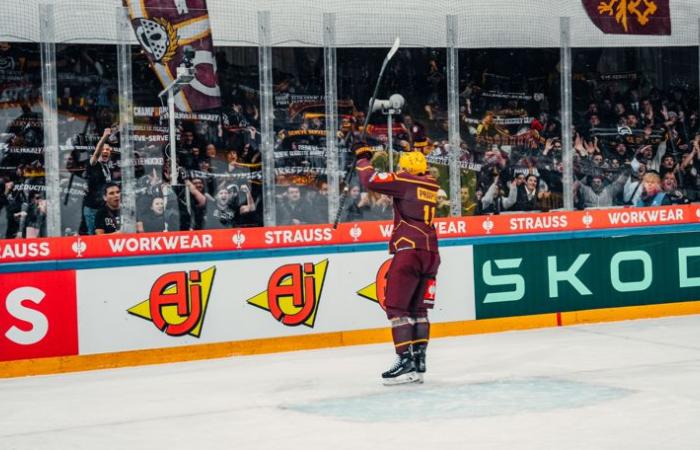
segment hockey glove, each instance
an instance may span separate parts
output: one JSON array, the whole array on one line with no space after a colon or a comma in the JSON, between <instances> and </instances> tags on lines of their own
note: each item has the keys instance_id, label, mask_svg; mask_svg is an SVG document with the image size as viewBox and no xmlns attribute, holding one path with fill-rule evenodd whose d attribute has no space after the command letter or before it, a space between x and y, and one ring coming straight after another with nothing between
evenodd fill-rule
<instances>
[{"instance_id":1,"label":"hockey glove","mask_svg":"<svg viewBox=\"0 0 700 450\"><path fill-rule=\"evenodd\" d=\"M366 142L359 142L353 145L353 150L358 160L365 159L369 159L372 157L373 151Z\"/></svg>"}]
</instances>

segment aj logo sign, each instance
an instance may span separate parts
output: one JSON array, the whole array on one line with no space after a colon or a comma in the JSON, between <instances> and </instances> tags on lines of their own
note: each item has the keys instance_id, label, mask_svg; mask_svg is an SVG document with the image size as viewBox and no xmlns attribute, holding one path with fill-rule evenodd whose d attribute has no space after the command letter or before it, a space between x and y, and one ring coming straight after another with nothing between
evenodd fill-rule
<instances>
[{"instance_id":1,"label":"aj logo sign","mask_svg":"<svg viewBox=\"0 0 700 450\"><path fill-rule=\"evenodd\" d=\"M159 277L152 285L148 299L128 309L128 313L150 321L161 331L170 336L180 336L188 334L199 339L214 279L216 268L211 267L203 271L198 270L170 272Z\"/></svg>"},{"instance_id":2,"label":"aj logo sign","mask_svg":"<svg viewBox=\"0 0 700 450\"><path fill-rule=\"evenodd\" d=\"M313 328L315 321L328 265L328 258L319 263L287 264L278 268L273 272L268 281L267 290L262 292L247 300L247 303L267 311L278 321L287 326L294 326L303 325Z\"/></svg>"},{"instance_id":3,"label":"aj logo sign","mask_svg":"<svg viewBox=\"0 0 700 450\"><path fill-rule=\"evenodd\" d=\"M369 285L357 291L357 294L367 299L378 303L385 310L385 295L387 278L387 274L393 258L389 258L383 263L378 270L375 277L375 281Z\"/></svg>"}]
</instances>

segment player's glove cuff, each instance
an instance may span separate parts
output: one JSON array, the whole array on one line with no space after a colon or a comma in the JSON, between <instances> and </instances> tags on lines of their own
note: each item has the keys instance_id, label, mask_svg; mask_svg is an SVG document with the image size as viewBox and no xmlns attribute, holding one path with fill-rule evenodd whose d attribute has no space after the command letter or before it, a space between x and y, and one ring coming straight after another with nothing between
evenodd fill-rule
<instances>
[{"instance_id":1,"label":"player's glove cuff","mask_svg":"<svg viewBox=\"0 0 700 450\"><path fill-rule=\"evenodd\" d=\"M363 159L369 159L372 157L373 151L368 145L364 144L365 145L357 146L354 150L355 154L358 160Z\"/></svg>"}]
</instances>

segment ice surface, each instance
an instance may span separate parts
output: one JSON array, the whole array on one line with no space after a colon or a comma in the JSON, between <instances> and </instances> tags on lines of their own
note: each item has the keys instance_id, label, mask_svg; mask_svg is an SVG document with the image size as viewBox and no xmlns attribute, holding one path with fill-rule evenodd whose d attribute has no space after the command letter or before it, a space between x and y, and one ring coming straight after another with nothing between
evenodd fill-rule
<instances>
[{"instance_id":1,"label":"ice surface","mask_svg":"<svg viewBox=\"0 0 700 450\"><path fill-rule=\"evenodd\" d=\"M318 450L419 448L426 449L700 449L700 316L683 317L522 331L433 340L429 346L426 382L421 385L382 387L379 376L394 360L390 344L317 350L80 373L0 380L0 450L248 449L291 449Z\"/></svg>"},{"instance_id":2,"label":"ice surface","mask_svg":"<svg viewBox=\"0 0 700 450\"><path fill-rule=\"evenodd\" d=\"M498 381L425 387L415 384L402 386L380 393L355 397L330 398L310 403L291 405L287 408L323 416L332 416L345 419L365 421L411 421L427 419L450 419L539 412L562 408L575 408L615 399L628 395L631 391L625 389L571 381L545 378L530 378Z\"/></svg>"}]
</instances>

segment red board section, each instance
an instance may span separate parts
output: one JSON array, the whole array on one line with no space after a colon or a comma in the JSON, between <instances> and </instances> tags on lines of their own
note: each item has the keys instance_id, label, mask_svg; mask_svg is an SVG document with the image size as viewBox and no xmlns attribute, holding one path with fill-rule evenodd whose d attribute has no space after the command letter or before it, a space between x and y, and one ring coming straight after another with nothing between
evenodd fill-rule
<instances>
[{"instance_id":1,"label":"red board section","mask_svg":"<svg viewBox=\"0 0 700 450\"><path fill-rule=\"evenodd\" d=\"M0 274L0 361L56 356L77 355L78 349L76 283L76 271L57 271L55 272L30 272L11 274Z\"/></svg>"},{"instance_id":2,"label":"red board section","mask_svg":"<svg viewBox=\"0 0 700 450\"><path fill-rule=\"evenodd\" d=\"M392 222L342 223L335 231L330 224L279 227L230 229L150 234L122 234L24 240L0 240L0 263L14 262L131 256L216 251L230 251L380 242L388 241L392 228ZM633 227L699 223L700 219L700 204L649 208L620 208L566 212L555 212L535 214L509 214L440 219L435 222L439 238L467 237L603 229L622 229Z\"/></svg>"}]
</instances>

